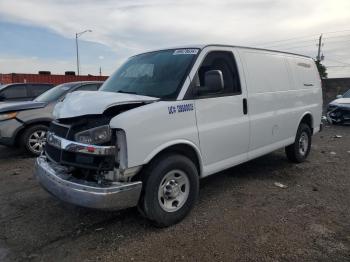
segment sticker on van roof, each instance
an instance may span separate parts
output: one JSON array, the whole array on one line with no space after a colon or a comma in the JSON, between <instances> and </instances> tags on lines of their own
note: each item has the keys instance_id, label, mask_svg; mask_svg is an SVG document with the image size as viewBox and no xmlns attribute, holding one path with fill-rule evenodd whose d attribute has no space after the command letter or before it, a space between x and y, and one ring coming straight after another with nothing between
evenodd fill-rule
<instances>
[{"instance_id":1,"label":"sticker on van roof","mask_svg":"<svg viewBox=\"0 0 350 262\"><path fill-rule=\"evenodd\" d=\"M197 54L199 50L197 49L177 49L179 50L175 50L173 54L174 55L195 55Z\"/></svg>"}]
</instances>

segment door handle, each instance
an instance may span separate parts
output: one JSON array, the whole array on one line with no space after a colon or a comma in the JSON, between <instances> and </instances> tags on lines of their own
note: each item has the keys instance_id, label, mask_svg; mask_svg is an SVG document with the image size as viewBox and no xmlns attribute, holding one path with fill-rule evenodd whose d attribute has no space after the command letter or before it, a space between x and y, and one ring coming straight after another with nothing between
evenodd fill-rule
<instances>
[{"instance_id":1,"label":"door handle","mask_svg":"<svg viewBox=\"0 0 350 262\"><path fill-rule=\"evenodd\" d=\"M246 100L246 98L243 98L243 113L245 116L248 112L247 98Z\"/></svg>"},{"instance_id":2,"label":"door handle","mask_svg":"<svg viewBox=\"0 0 350 262\"><path fill-rule=\"evenodd\" d=\"M304 86L310 87L308 86L313 86L313 84L305 83L304 82Z\"/></svg>"}]
</instances>

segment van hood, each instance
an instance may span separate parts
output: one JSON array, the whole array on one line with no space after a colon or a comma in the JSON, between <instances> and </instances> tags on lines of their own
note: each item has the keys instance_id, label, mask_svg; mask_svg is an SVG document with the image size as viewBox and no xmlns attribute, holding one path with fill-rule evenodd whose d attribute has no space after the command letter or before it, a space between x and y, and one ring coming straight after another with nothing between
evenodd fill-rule
<instances>
[{"instance_id":1,"label":"van hood","mask_svg":"<svg viewBox=\"0 0 350 262\"><path fill-rule=\"evenodd\" d=\"M0 113L11 112L16 111L20 111L25 110L42 108L46 106L47 104L46 102L28 101L22 101L20 102L4 102L0 104Z\"/></svg>"},{"instance_id":2,"label":"van hood","mask_svg":"<svg viewBox=\"0 0 350 262\"><path fill-rule=\"evenodd\" d=\"M135 103L150 102L158 100L159 98L131 94L119 93L100 91L77 91L68 94L62 102L57 103L55 107L53 112L53 116L57 119L77 117L83 115L92 115L101 114L107 109L119 105L131 104Z\"/></svg>"}]
</instances>

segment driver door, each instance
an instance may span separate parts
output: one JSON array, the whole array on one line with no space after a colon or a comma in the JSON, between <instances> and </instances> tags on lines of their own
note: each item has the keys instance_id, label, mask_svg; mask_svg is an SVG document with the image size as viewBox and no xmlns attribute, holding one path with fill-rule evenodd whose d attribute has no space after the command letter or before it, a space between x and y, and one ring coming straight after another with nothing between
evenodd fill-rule
<instances>
[{"instance_id":1,"label":"driver door","mask_svg":"<svg viewBox=\"0 0 350 262\"><path fill-rule=\"evenodd\" d=\"M207 53L196 75L196 88L200 90L201 86L205 86L204 77L205 73L209 70L221 70L224 82L224 89L217 93L206 94L201 92L195 99L196 117L204 169L204 176L220 171L247 160L247 154L249 146L249 118L244 103L246 103L246 91L242 90L234 54L230 51L212 51Z\"/></svg>"}]
</instances>

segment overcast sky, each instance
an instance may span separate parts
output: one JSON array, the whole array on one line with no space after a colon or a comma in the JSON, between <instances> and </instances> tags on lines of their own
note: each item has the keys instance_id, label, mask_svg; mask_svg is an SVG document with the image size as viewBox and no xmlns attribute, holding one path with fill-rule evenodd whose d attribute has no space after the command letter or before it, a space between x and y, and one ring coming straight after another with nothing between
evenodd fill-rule
<instances>
[{"instance_id":1,"label":"overcast sky","mask_svg":"<svg viewBox=\"0 0 350 262\"><path fill-rule=\"evenodd\" d=\"M317 39L320 33L324 33L324 43L323 50L330 77L350 76L350 0L215 0L128 0L0 0L0 73L17 72L36 72L40 70L49 70L56 74L76 69L74 33L90 28L93 32L82 35L80 39L81 67L83 74L97 74L101 65L103 74L111 74L128 56L148 50L190 44L215 43L262 47L305 54L315 58L317 50Z\"/></svg>"}]
</instances>

